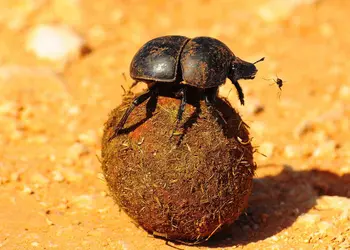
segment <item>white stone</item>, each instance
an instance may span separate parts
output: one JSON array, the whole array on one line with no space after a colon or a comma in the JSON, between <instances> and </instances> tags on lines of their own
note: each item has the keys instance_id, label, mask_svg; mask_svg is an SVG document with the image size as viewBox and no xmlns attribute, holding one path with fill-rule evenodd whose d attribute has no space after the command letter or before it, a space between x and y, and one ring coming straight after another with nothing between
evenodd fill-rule
<instances>
[{"instance_id":1,"label":"white stone","mask_svg":"<svg viewBox=\"0 0 350 250\"><path fill-rule=\"evenodd\" d=\"M88 151L87 147L84 144L77 142L68 148L67 157L72 160L77 160L83 155L89 152Z\"/></svg>"},{"instance_id":2,"label":"white stone","mask_svg":"<svg viewBox=\"0 0 350 250\"><path fill-rule=\"evenodd\" d=\"M78 207L86 209L92 209L94 205L94 201L92 196L88 195L81 195L73 198L73 203L77 205Z\"/></svg>"},{"instance_id":3,"label":"white stone","mask_svg":"<svg viewBox=\"0 0 350 250\"><path fill-rule=\"evenodd\" d=\"M49 25L43 24L37 26L30 31L27 38L26 45L26 49L34 53L37 57L54 61L68 61L79 56L85 44L84 39L80 36L71 28L67 26L61 25Z\"/></svg>"},{"instance_id":4,"label":"white stone","mask_svg":"<svg viewBox=\"0 0 350 250\"><path fill-rule=\"evenodd\" d=\"M334 158L335 156L336 142L332 140L321 143L316 149L315 149L313 153L313 157L319 158L317 157L323 157Z\"/></svg>"},{"instance_id":5,"label":"white stone","mask_svg":"<svg viewBox=\"0 0 350 250\"><path fill-rule=\"evenodd\" d=\"M63 172L57 171L59 170L55 170L53 171L52 172L53 180L57 182L62 182L66 179L65 178L62 173Z\"/></svg>"},{"instance_id":6,"label":"white stone","mask_svg":"<svg viewBox=\"0 0 350 250\"><path fill-rule=\"evenodd\" d=\"M284 153L287 158L292 158L300 156L300 150L297 146L291 145L286 145L285 150L284 148Z\"/></svg>"},{"instance_id":7,"label":"white stone","mask_svg":"<svg viewBox=\"0 0 350 250\"><path fill-rule=\"evenodd\" d=\"M89 130L84 133L82 133L78 135L79 141L87 145L93 145L97 144L98 140L99 139L96 131L94 130Z\"/></svg>"}]
</instances>

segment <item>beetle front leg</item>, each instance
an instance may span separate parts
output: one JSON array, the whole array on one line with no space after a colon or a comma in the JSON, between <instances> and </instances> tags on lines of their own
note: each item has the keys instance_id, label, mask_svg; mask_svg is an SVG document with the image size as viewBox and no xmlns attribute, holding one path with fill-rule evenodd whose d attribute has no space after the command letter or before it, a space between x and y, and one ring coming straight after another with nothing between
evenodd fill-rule
<instances>
[{"instance_id":1,"label":"beetle front leg","mask_svg":"<svg viewBox=\"0 0 350 250\"><path fill-rule=\"evenodd\" d=\"M172 138L175 132L178 127L178 126L182 119L186 104L187 99L186 92L187 89L185 85L184 87L182 87L180 91L176 93L176 97L181 97L181 99L180 106L178 110L176 123L171 135L170 138Z\"/></svg>"},{"instance_id":2,"label":"beetle front leg","mask_svg":"<svg viewBox=\"0 0 350 250\"><path fill-rule=\"evenodd\" d=\"M109 139L110 142L114 137L118 135L119 131L123 127L134 108L138 106L144 102L151 97L156 90L155 88L148 90L147 92L140 95L134 99L129 107L125 112L123 116L119 122L113 134Z\"/></svg>"},{"instance_id":3,"label":"beetle front leg","mask_svg":"<svg viewBox=\"0 0 350 250\"><path fill-rule=\"evenodd\" d=\"M241 105L244 105L244 95L243 91L241 87L237 81L233 81L233 83L237 90L238 95Z\"/></svg>"}]
</instances>

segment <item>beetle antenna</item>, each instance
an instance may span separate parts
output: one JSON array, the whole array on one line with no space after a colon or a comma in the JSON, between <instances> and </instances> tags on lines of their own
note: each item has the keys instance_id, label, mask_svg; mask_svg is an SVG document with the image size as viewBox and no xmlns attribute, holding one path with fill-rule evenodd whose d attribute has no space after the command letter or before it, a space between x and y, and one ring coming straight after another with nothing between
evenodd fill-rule
<instances>
[{"instance_id":1,"label":"beetle antenna","mask_svg":"<svg viewBox=\"0 0 350 250\"><path fill-rule=\"evenodd\" d=\"M127 82L127 78L126 77L125 72L123 72L122 75L124 79L125 82Z\"/></svg>"},{"instance_id":2,"label":"beetle antenna","mask_svg":"<svg viewBox=\"0 0 350 250\"><path fill-rule=\"evenodd\" d=\"M253 63L254 64L255 64L259 62L264 61L265 57L262 57L262 58Z\"/></svg>"}]
</instances>

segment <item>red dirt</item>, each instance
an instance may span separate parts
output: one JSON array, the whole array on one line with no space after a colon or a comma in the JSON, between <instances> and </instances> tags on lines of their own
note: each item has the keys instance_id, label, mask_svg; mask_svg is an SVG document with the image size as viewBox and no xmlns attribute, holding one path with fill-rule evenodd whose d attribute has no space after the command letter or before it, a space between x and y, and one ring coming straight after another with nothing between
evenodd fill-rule
<instances>
[{"instance_id":1,"label":"red dirt","mask_svg":"<svg viewBox=\"0 0 350 250\"><path fill-rule=\"evenodd\" d=\"M251 62L265 56L265 61L256 65L260 69L254 81L240 81L245 95L246 106L241 107L232 84L228 81L219 92L237 108L250 129L254 144L263 155L256 153L255 157L258 167L253 190L246 215L242 215L230 232L209 242L207 247L222 249L242 248L247 249L350 249L350 217L350 106L350 34L348 30L350 1L325 0L299 6L289 11L291 1L266 0L228 1L195 0L191 1L114 1L70 1L66 0L38 1L0 1L0 249L172 249L162 240L149 237L146 232L139 228L118 208L107 194L107 187L102 177L99 159L103 125L109 112L121 103L123 92L121 86L129 87L133 81L128 76L130 61L137 50L147 41L155 37L168 34L178 34L188 36L213 36L227 44L237 56ZM66 63L39 59L25 48L28 32L41 23L62 23L72 27L85 38L92 50L90 54ZM277 76L285 81L281 92L271 79ZM177 246L183 249L192 249L197 247ZM137 92L145 85L139 85Z\"/></svg>"}]
</instances>

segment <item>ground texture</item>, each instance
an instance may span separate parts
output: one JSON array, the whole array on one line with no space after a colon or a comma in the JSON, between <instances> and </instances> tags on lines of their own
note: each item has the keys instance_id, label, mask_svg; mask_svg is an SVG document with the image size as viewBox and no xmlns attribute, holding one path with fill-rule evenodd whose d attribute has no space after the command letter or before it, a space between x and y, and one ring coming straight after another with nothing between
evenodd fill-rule
<instances>
[{"instance_id":1,"label":"ground texture","mask_svg":"<svg viewBox=\"0 0 350 250\"><path fill-rule=\"evenodd\" d=\"M140 1L136 0L128 1L18 0L0 1L0 249L173 249L162 240L154 238L135 225L114 203L108 192L99 161L103 126L111 110L121 103L123 92L121 85L127 88L133 83L128 74L131 59L139 47L151 38L167 34L179 34L187 36L213 36L225 42L237 55L251 62L265 56L265 62L257 64L259 71L254 81L240 81L245 94L246 106L240 106L235 90L228 80L219 93L234 105L250 128L252 143L259 150L254 156L258 167L248 209L225 235L214 237L204 245L195 247L174 245L182 249L234 249L350 249L350 84L350 34L348 30L350 1L334 0L313 1L247 0ZM41 53L31 47L33 30L41 24L70 26L87 46L82 56L72 53L64 57L57 57L48 50ZM285 81L281 92L273 80L276 75ZM40 46L53 44L43 42Z\"/></svg>"}]
</instances>

